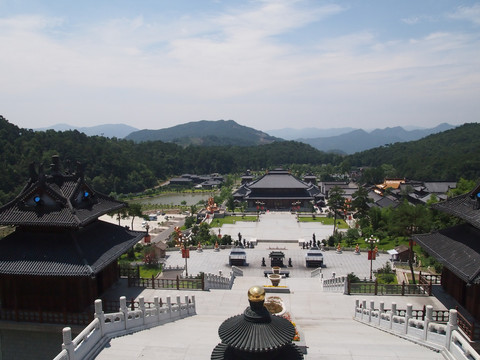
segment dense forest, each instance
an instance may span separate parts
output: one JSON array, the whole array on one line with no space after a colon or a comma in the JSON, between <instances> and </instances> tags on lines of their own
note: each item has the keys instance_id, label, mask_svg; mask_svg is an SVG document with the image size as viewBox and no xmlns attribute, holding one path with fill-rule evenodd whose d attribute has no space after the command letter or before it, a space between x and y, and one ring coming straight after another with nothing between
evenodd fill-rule
<instances>
[{"instance_id":1,"label":"dense forest","mask_svg":"<svg viewBox=\"0 0 480 360\"><path fill-rule=\"evenodd\" d=\"M39 164L43 163L47 168L50 163L52 155L58 154L67 168L69 161L73 170L77 161L85 164L85 172L87 179L96 190L106 193L136 193L155 186L161 181L173 176L185 173L202 174L219 173L223 174L243 172L247 169L266 169L281 165L300 164L310 164L314 165L338 163L341 159L338 155L322 153L306 144L290 141L284 141L252 147L230 146L201 147L191 146L184 148L175 144L158 141L145 142L137 144L128 140L112 139L96 136L90 137L75 130L71 131L57 132L52 130L37 132L19 128L0 116L0 160L4 170L0 174L0 205L12 199L26 182L28 175L28 165L33 162Z\"/></svg>"},{"instance_id":2,"label":"dense forest","mask_svg":"<svg viewBox=\"0 0 480 360\"><path fill-rule=\"evenodd\" d=\"M378 167L384 164L390 164L396 171L396 175L410 179L421 180L455 181L462 177L468 179L475 180L480 177L480 160L477 156L480 148L480 123L469 123L454 129L431 135L416 141L391 144L351 155L347 158L352 166L365 166Z\"/></svg>"},{"instance_id":3,"label":"dense forest","mask_svg":"<svg viewBox=\"0 0 480 360\"><path fill-rule=\"evenodd\" d=\"M75 168L76 161L84 163L87 179L96 190L106 193L135 193L156 186L163 180L186 173L201 174L219 173L223 174L242 173L247 169L262 171L273 167L282 166L292 169L297 176L311 171L323 180L328 180L327 174L346 173L352 167L368 167L362 182L381 182L385 176L398 176L416 180L457 180L462 177L476 181L480 175L480 161L474 154L480 147L480 124L469 124L413 142L393 144L348 156L343 156L321 152L306 144L292 141L283 141L257 146L194 146L182 147L176 144L157 141L138 143L128 140L112 139L96 136L88 136L75 130L60 132L52 130L36 132L15 126L0 115L0 159L3 169L0 173L0 204L4 204L18 194L28 177L28 165L33 162L49 166L52 155L59 155L65 167Z\"/></svg>"}]
</instances>

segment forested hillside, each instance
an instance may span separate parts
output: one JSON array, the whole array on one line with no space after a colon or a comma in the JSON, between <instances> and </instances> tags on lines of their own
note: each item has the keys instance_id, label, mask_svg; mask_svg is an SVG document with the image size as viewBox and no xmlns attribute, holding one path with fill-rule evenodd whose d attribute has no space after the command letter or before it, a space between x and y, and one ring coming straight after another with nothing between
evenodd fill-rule
<instances>
[{"instance_id":1,"label":"forested hillside","mask_svg":"<svg viewBox=\"0 0 480 360\"><path fill-rule=\"evenodd\" d=\"M377 167L383 164L389 164L393 166L399 176L417 180L444 180L455 181L462 177L468 179L475 180L480 177L480 159L478 155L480 148L480 123L469 123L456 128L426 137L420 140L384 146L354 154L348 157L351 166L368 166Z\"/></svg>"},{"instance_id":2,"label":"forested hillside","mask_svg":"<svg viewBox=\"0 0 480 360\"><path fill-rule=\"evenodd\" d=\"M159 141L136 144L132 141L105 138L98 136L90 137L75 130L62 132L53 131L39 132L19 128L0 116L0 160L3 168L0 174L0 203L3 204L18 194L28 177L28 165L32 162L50 164L52 155L59 154L65 166L68 159L72 164L72 169L76 169L74 163L78 161L86 164L86 176L95 189L108 194L112 192L121 193L130 193L139 192L157 185L159 181L164 180L171 176L187 173L206 174L217 172L223 174L238 172L243 172L247 169L267 169L278 165L335 163L341 161L338 157L318 151L308 145L296 142L279 142L261 146L245 147L226 146L208 147L191 146L184 148L174 144Z\"/></svg>"},{"instance_id":3,"label":"forested hillside","mask_svg":"<svg viewBox=\"0 0 480 360\"><path fill-rule=\"evenodd\" d=\"M480 160L477 155L480 148L480 124L466 124L455 129L429 136L421 140L381 147L345 157L319 151L306 144L292 141L282 141L264 145L243 147L237 146L194 146L182 147L176 144L153 141L136 144L132 141L108 138L97 136L90 137L75 130L62 132L53 131L39 132L19 128L0 116L0 159L2 167L0 174L0 205L18 194L28 177L28 165L32 162L50 164L52 155L58 154L66 167L69 160L72 164L70 168L75 169L75 162L80 161L86 165L85 174L96 190L106 193L136 193L155 186L162 180L185 173L206 174L217 172L222 174L241 173L248 169L259 170L282 166L299 171L299 175L307 171L315 171L320 177L320 171L331 174L348 172L352 166L361 167L373 167L374 173L371 182L380 182L386 176L397 176L415 180L447 180L456 181L461 178L476 180L480 177ZM363 180L369 182L366 176Z\"/></svg>"},{"instance_id":4,"label":"forested hillside","mask_svg":"<svg viewBox=\"0 0 480 360\"><path fill-rule=\"evenodd\" d=\"M156 130L140 130L132 133L125 138L128 140L132 140L136 142L153 141L157 141L172 142L183 146L194 145L206 146L227 145L231 145L250 146L268 144L280 140L265 133L255 129L241 125L232 120L224 120L212 121L202 120L178 125L168 128Z\"/></svg>"}]
</instances>

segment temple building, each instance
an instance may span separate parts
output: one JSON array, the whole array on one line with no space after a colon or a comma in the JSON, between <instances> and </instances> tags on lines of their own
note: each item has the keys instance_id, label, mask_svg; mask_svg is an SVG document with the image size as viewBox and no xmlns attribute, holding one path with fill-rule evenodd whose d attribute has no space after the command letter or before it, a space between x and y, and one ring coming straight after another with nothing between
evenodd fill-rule
<instances>
[{"instance_id":1,"label":"temple building","mask_svg":"<svg viewBox=\"0 0 480 360\"><path fill-rule=\"evenodd\" d=\"M244 184L233 194L235 200L239 202L247 201L247 210L257 210L261 211L266 210L282 210L286 211L290 210L311 211L313 205L324 198L319 189L316 185L302 181L291 174L288 170L276 169L268 172L258 179Z\"/></svg>"},{"instance_id":2,"label":"temple building","mask_svg":"<svg viewBox=\"0 0 480 360\"><path fill-rule=\"evenodd\" d=\"M443 265L441 283L446 292L456 299L459 304L477 321L480 321L480 184L469 193L451 198L445 201L434 204L432 208L462 219L465 223L450 228L426 234L416 235L413 238L420 246Z\"/></svg>"},{"instance_id":3,"label":"temple building","mask_svg":"<svg viewBox=\"0 0 480 360\"><path fill-rule=\"evenodd\" d=\"M14 232L0 240L0 295L2 319L18 320L21 313L28 311L39 312L44 315L49 312L78 313L85 311L103 292L119 280L117 258L132 247L145 236L146 232L139 232L98 220L101 215L120 210L127 205L94 190L85 181L82 167L78 165L75 172L62 172L61 164L58 157L54 155L50 173L46 174L41 166L37 170L32 163L30 170L30 179L16 198L0 208L0 224L15 227Z\"/></svg>"}]
</instances>

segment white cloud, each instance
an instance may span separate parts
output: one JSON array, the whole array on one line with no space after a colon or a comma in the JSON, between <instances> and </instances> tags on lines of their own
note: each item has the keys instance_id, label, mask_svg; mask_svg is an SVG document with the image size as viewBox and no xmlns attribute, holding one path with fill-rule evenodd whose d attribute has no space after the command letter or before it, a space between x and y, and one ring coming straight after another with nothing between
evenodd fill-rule
<instances>
[{"instance_id":1,"label":"white cloud","mask_svg":"<svg viewBox=\"0 0 480 360\"><path fill-rule=\"evenodd\" d=\"M476 3L469 7L467 6L461 6L457 8L455 12L450 15L451 18L459 20L466 20L471 22L476 25L480 25L480 4Z\"/></svg>"}]
</instances>

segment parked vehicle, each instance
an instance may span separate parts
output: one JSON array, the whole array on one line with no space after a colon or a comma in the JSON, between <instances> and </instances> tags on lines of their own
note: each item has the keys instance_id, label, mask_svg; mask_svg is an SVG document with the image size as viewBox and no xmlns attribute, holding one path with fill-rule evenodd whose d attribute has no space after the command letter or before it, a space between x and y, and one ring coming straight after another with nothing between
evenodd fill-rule
<instances>
[{"instance_id":1,"label":"parked vehicle","mask_svg":"<svg viewBox=\"0 0 480 360\"><path fill-rule=\"evenodd\" d=\"M246 260L247 256L245 251L241 249L236 248L231 250L229 257L229 265L232 266L232 265L239 266L246 266L247 264Z\"/></svg>"},{"instance_id":2,"label":"parked vehicle","mask_svg":"<svg viewBox=\"0 0 480 360\"><path fill-rule=\"evenodd\" d=\"M323 265L323 255L320 250L316 247L312 247L312 248L308 250L306 255L305 256L306 263L306 267L322 267Z\"/></svg>"}]
</instances>

